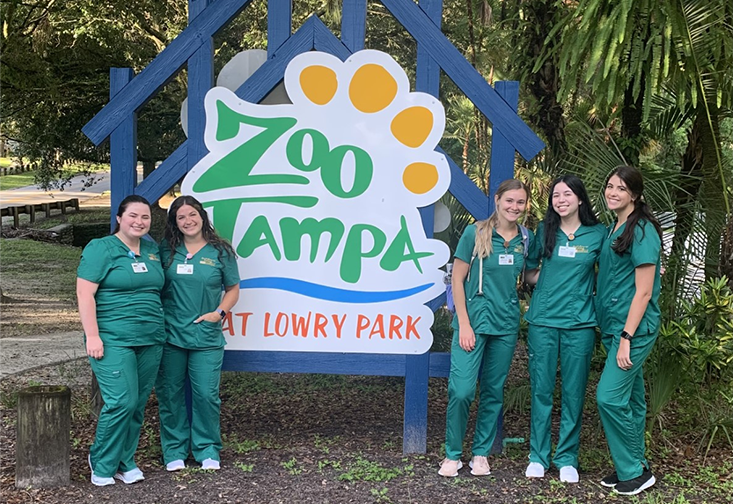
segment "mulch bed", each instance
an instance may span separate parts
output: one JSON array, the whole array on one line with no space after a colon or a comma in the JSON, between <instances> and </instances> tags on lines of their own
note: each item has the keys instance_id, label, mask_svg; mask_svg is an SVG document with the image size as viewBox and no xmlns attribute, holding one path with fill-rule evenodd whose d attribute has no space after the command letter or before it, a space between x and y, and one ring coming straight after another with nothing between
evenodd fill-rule
<instances>
[{"instance_id":1,"label":"mulch bed","mask_svg":"<svg viewBox=\"0 0 733 504\"><path fill-rule=\"evenodd\" d=\"M594 407L588 405L581 449L581 482L577 485L561 484L556 470L552 468L543 480L527 480L524 476L529 444L509 444L502 455L491 456L492 476L480 478L471 476L466 467L456 479L444 479L437 474L445 428L446 380L431 380L428 427L428 449L425 455L402 456L402 435L403 381L397 378L345 376L224 373L222 388L222 429L225 439L220 472L202 472L192 460L186 470L169 474L161 464L157 422L157 405L154 395L149 400L137 460L147 479L134 485L117 484L101 488L91 486L86 458L96 423L88 410L90 373L84 358L64 365L39 368L0 381L2 417L0 428L0 501L10 504L27 503L249 503L448 503L605 502L624 501L597 483L611 468ZM67 384L72 387L71 484L57 489L16 489L14 482L15 446L15 408L12 395L27 384ZM729 493L664 478L665 472L692 473L704 464L700 455L665 446L663 455L653 453L657 482L654 502L671 502L683 492L688 502L728 502ZM508 412L505 418L505 438L528 438L528 412ZM526 379L520 351L510 380L516 385ZM716 466L733 459L724 449L709 454L707 463ZM721 482L721 487L733 489L731 480ZM594 392L589 386L589 403ZM471 452L468 440L465 453Z\"/></svg>"}]
</instances>

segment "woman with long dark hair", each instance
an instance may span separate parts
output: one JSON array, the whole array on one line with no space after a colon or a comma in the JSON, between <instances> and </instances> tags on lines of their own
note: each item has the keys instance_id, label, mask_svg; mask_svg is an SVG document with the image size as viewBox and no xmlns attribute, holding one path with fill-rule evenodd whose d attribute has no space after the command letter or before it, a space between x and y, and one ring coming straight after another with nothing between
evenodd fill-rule
<instances>
[{"instance_id":1,"label":"woman with long dark hair","mask_svg":"<svg viewBox=\"0 0 733 504\"><path fill-rule=\"evenodd\" d=\"M129 484L144 480L143 472L136 465L134 455L137 448L146 404L157 375L165 336L160 294L164 284L164 277L157 244L142 238L148 233L151 223L151 208L147 200L133 194L122 200L117 211L117 226L111 235L91 241L84 249L77 272L77 299L90 363L98 382L104 405L99 416L94 442L90 449L89 461L92 483L97 486L113 485L117 479Z\"/></svg>"},{"instance_id":2,"label":"woman with long dark hair","mask_svg":"<svg viewBox=\"0 0 733 504\"><path fill-rule=\"evenodd\" d=\"M605 198L609 209L616 214L616 220L608 231L608 237L600 253L596 305L603 345L609 353L597 389L598 408L616 472L602 479L601 484L622 495L635 495L652 486L656 482L645 456L645 438L646 405L642 367L656 340L660 325L660 312L659 305L662 229L644 199L644 185L641 173L635 167L621 166L614 170L606 183Z\"/></svg>"},{"instance_id":3,"label":"woman with long dark hair","mask_svg":"<svg viewBox=\"0 0 733 504\"><path fill-rule=\"evenodd\" d=\"M218 470L220 466L221 437L220 432L220 404L219 389L225 342L222 332L222 321L238 300L240 280L235 253L230 244L217 235L203 206L193 196L180 196L170 205L161 254L165 275L163 299L167 340L164 349L156 387L159 409L161 440L164 462L168 471L182 470L190 452L204 470ZM184 387L186 376L190 379L192 404L190 423L186 409Z\"/></svg>"},{"instance_id":4,"label":"woman with long dark hair","mask_svg":"<svg viewBox=\"0 0 733 504\"><path fill-rule=\"evenodd\" d=\"M438 474L448 477L456 476L462 466L461 457L470 406L475 398L477 378L480 381L480 396L470 465L472 474L479 476L490 474L488 456L497 432L497 423L503 402L503 389L511 364L518 335L520 314L517 292L517 282L524 269L524 264L532 234L518 223L526 208L530 192L520 180L510 179L500 184L494 197L495 211L490 217L466 228L456 249L452 278L453 294L456 312L453 322L454 333L451 350L451 366L448 388L448 404L446 418L445 457Z\"/></svg>"},{"instance_id":5,"label":"woman with long dark hair","mask_svg":"<svg viewBox=\"0 0 733 504\"><path fill-rule=\"evenodd\" d=\"M596 317L593 302L596 265L605 236L605 227L598 222L582 181L574 175L564 175L554 180L550 188L548 206L545 216L537 231L537 253L528 259L528 268L537 268L540 260L542 265L528 312L524 315L529 324L528 340L529 370L532 394L530 450L529 463L525 475L531 478L541 478L550 466L552 405L557 373L558 357L560 361L562 389L561 416L558 442L551 462L559 469L561 482L578 483L578 452L582 415L590 364L595 342Z\"/></svg>"}]
</instances>

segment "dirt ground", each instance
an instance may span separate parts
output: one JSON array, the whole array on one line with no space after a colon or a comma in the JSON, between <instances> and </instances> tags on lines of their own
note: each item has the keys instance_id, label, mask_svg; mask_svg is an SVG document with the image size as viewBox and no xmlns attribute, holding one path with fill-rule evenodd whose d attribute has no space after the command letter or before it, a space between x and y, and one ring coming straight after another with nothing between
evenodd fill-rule
<instances>
[{"instance_id":1,"label":"dirt ground","mask_svg":"<svg viewBox=\"0 0 733 504\"><path fill-rule=\"evenodd\" d=\"M225 438L220 472L202 472L192 460L185 471L168 474L161 463L157 422L157 405L154 394L150 399L136 460L147 478L141 483L98 488L91 485L86 459L96 424L89 408L90 370L84 357L7 376L0 382L1 425L0 430L0 501L10 504L27 503L228 503L463 503L490 502L513 503L588 503L629 501L608 492L597 483L609 470L610 464L595 409L587 407L581 452L580 485L561 484L555 468L542 480L528 480L523 476L527 461L527 443L509 444L502 455L491 456L492 476L474 478L465 467L457 478L447 479L437 475L445 426L446 380L431 379L427 454L403 456L401 451L402 435L403 380L397 378L239 373L224 373L222 381L222 432ZM16 489L14 485L15 443L15 392L28 384L67 384L72 388L71 483L58 489ZM705 486L693 482L702 467L730 464L730 453L713 450L706 462L680 444L679 449L671 446L651 454L659 482L645 500L633 501L654 503L727 502L733 486L728 468L727 480L714 473L715 482ZM506 415L506 438L528 437L528 411L513 411ZM509 387L520 387L525 375L521 360L527 358L520 349Z\"/></svg>"}]
</instances>

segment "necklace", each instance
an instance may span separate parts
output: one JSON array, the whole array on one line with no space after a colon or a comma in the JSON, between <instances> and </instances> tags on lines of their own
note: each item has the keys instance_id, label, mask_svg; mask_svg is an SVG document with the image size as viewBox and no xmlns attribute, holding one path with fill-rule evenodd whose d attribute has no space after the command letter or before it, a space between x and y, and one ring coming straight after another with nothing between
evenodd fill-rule
<instances>
[{"instance_id":1,"label":"necklace","mask_svg":"<svg viewBox=\"0 0 733 504\"><path fill-rule=\"evenodd\" d=\"M561 227L562 231L566 234L569 241L573 241L575 238L575 234L578 230L580 226L579 224L574 230L570 232L566 232L564 228L563 230L561 225Z\"/></svg>"}]
</instances>

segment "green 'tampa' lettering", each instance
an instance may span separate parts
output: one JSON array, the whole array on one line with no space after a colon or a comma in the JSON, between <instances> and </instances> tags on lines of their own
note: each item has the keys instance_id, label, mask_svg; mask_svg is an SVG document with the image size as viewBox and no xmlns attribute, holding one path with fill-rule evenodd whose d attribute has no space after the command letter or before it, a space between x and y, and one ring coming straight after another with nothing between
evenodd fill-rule
<instances>
[{"instance_id":1,"label":"green 'tampa' lettering","mask_svg":"<svg viewBox=\"0 0 733 504\"><path fill-rule=\"evenodd\" d=\"M259 215L254 219L245 233L237 249L237 253L240 257L245 258L249 257L257 248L267 245L269 246L274 257L278 262L281 258L281 254L269 224L265 216Z\"/></svg>"},{"instance_id":2,"label":"green 'tampa' lettering","mask_svg":"<svg viewBox=\"0 0 733 504\"><path fill-rule=\"evenodd\" d=\"M302 222L298 222L295 218L287 217L280 220L280 227L282 235L284 254L287 260L294 261L300 259L302 239L304 235L309 235L311 244L310 255L310 263L315 262L320 243L321 237L324 233L329 233L330 237L328 247L325 258L325 263L330 260L337 248L344 234L344 224L336 218L325 218L319 221L313 218L306 218Z\"/></svg>"},{"instance_id":3,"label":"green 'tampa' lettering","mask_svg":"<svg viewBox=\"0 0 733 504\"><path fill-rule=\"evenodd\" d=\"M355 224L349 231L344 248L343 256L340 268L340 275L343 280L350 283L357 283L361 275L362 259L375 257L380 254L384 248L386 241L386 237L385 233L375 226L367 224ZM371 234L373 240L373 244L370 250L366 251L362 249L363 237L364 232Z\"/></svg>"},{"instance_id":4,"label":"green 'tampa' lettering","mask_svg":"<svg viewBox=\"0 0 733 504\"><path fill-rule=\"evenodd\" d=\"M264 128L264 130L240 145L211 166L194 184L193 190L197 192L204 192L231 187L271 184L297 184L304 185L308 184L308 179L302 175L272 174L251 175L252 170L262 157L280 137L297 123L296 118L286 117L264 118L252 117L233 111L223 101L217 101L217 123L216 140L222 141L234 138L238 133L242 124Z\"/></svg>"},{"instance_id":5,"label":"green 'tampa' lettering","mask_svg":"<svg viewBox=\"0 0 733 504\"><path fill-rule=\"evenodd\" d=\"M400 229L380 261L380 267L387 271L396 271L403 262L412 261L419 272L422 273L419 259L433 255L433 252L416 252L408 230L405 217L401 215L400 222ZM407 248L407 253L404 252Z\"/></svg>"}]
</instances>

